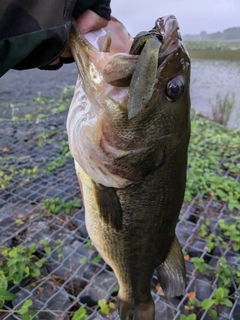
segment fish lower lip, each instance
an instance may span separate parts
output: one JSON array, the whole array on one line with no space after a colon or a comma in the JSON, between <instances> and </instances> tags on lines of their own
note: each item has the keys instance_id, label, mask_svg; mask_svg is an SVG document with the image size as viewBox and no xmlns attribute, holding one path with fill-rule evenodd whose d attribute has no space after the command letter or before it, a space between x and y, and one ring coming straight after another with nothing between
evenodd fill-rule
<instances>
[{"instance_id":1,"label":"fish lower lip","mask_svg":"<svg viewBox=\"0 0 240 320\"><path fill-rule=\"evenodd\" d=\"M157 19L157 20L155 24L155 27L158 29L162 36L164 36L165 32L165 28L164 28L162 24L161 26L160 20L161 22L162 18L161 18Z\"/></svg>"}]
</instances>

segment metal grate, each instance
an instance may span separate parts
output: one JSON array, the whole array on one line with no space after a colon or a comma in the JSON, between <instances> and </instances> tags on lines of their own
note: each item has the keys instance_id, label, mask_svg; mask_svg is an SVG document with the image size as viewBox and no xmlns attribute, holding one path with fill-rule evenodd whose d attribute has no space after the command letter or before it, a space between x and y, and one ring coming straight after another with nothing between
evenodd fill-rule
<instances>
[{"instance_id":1,"label":"metal grate","mask_svg":"<svg viewBox=\"0 0 240 320\"><path fill-rule=\"evenodd\" d=\"M14 300L5 302L0 313L0 319L23 319L18 312L24 301L31 299L34 304L28 309L37 311L31 319L71 319L74 313L81 306L85 306L90 319L119 319L117 311L112 309L108 317L99 312L98 301L103 298L116 304L117 281L112 271L90 245L85 225L84 209L74 206L68 214L61 207L57 213L50 212L48 208L44 208L44 200L58 198L59 204L67 204L74 200L81 200L79 188L72 159L69 155L66 143L67 139L65 127L67 112L65 111L37 121L2 121L0 136L0 170L3 174L0 202L0 247L12 247L22 245L29 249L32 243L36 244L35 256L40 260L43 256L46 260L41 268L41 275L37 277L26 277L18 284L12 284L8 290L17 296ZM239 254L232 251L229 242L227 248L216 247L210 255L206 247L206 241L198 236L198 231L203 221L200 217L211 219L210 227L213 233L217 234L219 218L234 219L240 215L237 211L230 217L226 206L210 199L196 197L190 204L184 204L177 228L177 234L185 252L191 257L202 257L209 264L215 267L221 256L226 257L228 262L236 268L239 264ZM189 292L196 292L196 297L201 300L211 297L216 289L217 280L212 271L202 275L198 273L190 259L186 259L187 275L187 284L186 293L183 297L168 298L161 295L156 277L152 280L152 293L156 306L156 319L179 320L181 314L189 314L185 307L189 301ZM220 307L218 318L222 320L227 319L236 320L240 318L240 309L239 290L233 280L232 291L235 295L233 307ZM212 319L207 312L200 310L197 316L199 320L207 320ZM0 259L3 263L2 269L7 262L1 250Z\"/></svg>"}]
</instances>

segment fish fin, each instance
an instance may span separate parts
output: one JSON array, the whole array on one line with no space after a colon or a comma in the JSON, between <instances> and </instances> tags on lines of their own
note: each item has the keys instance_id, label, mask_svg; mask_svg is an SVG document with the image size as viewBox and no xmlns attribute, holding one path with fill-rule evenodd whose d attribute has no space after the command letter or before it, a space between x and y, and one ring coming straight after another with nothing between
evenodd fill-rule
<instances>
[{"instance_id":1,"label":"fish fin","mask_svg":"<svg viewBox=\"0 0 240 320\"><path fill-rule=\"evenodd\" d=\"M150 37L145 43L137 62L130 84L128 96L128 118L129 120L133 118L139 114L147 105L153 94L157 71L158 65L158 56L161 45L161 42L155 37Z\"/></svg>"},{"instance_id":2,"label":"fish fin","mask_svg":"<svg viewBox=\"0 0 240 320\"><path fill-rule=\"evenodd\" d=\"M120 230L122 226L122 210L121 205L115 190L113 190L115 189L110 187L106 187L100 184L95 183L95 189L96 197L99 208L100 213L100 217L103 219L106 224L110 224L116 231Z\"/></svg>"},{"instance_id":3,"label":"fish fin","mask_svg":"<svg viewBox=\"0 0 240 320\"><path fill-rule=\"evenodd\" d=\"M175 236L170 249L169 253L164 262L159 266L156 269L159 279L160 284L165 294L170 297L179 296L185 293L185 272L186 274L184 258L182 253L182 249L176 236Z\"/></svg>"},{"instance_id":4,"label":"fish fin","mask_svg":"<svg viewBox=\"0 0 240 320\"><path fill-rule=\"evenodd\" d=\"M138 320L154 320L155 306L153 301L152 298L147 302L141 303L134 305L130 304L123 300L119 299L118 302L118 308L121 320L133 320L131 319Z\"/></svg>"}]
</instances>

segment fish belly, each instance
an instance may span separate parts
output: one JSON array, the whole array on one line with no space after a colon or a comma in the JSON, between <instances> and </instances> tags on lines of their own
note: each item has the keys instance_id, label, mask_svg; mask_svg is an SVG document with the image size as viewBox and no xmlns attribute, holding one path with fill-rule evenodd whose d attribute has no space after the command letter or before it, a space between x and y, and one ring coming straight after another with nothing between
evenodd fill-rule
<instances>
[{"instance_id":1,"label":"fish belly","mask_svg":"<svg viewBox=\"0 0 240 320\"><path fill-rule=\"evenodd\" d=\"M86 224L89 235L94 245L104 259L111 267L114 271L119 283L120 288L119 293L121 319L127 319L125 313L130 310L137 310L139 305L141 311L151 309L147 311L150 315L140 319L153 320L154 305L152 300L150 288L154 269L163 263L167 256L175 236L175 228L182 203L185 188L186 164L186 158L179 162L178 151L168 163L149 174L139 183L128 187L124 189L117 189L116 193L122 208L122 226L120 230L116 230L105 222L100 216L98 203L96 198L95 185L91 178L85 173L79 165L75 162L76 171L79 179L84 200L86 216Z\"/></svg>"}]
</instances>

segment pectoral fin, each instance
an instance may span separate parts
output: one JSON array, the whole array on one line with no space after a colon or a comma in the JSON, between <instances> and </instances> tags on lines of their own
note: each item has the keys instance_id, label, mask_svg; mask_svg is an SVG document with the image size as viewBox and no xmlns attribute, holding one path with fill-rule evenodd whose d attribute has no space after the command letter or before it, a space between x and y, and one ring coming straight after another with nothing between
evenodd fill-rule
<instances>
[{"instance_id":1,"label":"pectoral fin","mask_svg":"<svg viewBox=\"0 0 240 320\"><path fill-rule=\"evenodd\" d=\"M154 35L146 41L144 46L138 59L137 64L130 83L128 102L128 119L131 119L140 113L145 107L147 105L153 94L155 82L156 82L156 76L158 65L158 58L159 50L161 46L161 42Z\"/></svg>"},{"instance_id":2,"label":"pectoral fin","mask_svg":"<svg viewBox=\"0 0 240 320\"><path fill-rule=\"evenodd\" d=\"M176 236L175 236L169 252L167 257L163 263L159 266L156 269L159 279L160 284L165 294L170 297L179 296L185 293L185 265L181 247Z\"/></svg>"},{"instance_id":3,"label":"pectoral fin","mask_svg":"<svg viewBox=\"0 0 240 320\"><path fill-rule=\"evenodd\" d=\"M99 208L100 216L104 221L105 223L109 225L117 231L121 230L122 224L122 209L118 197L114 188L106 187L102 185L95 183L95 189L96 197Z\"/></svg>"}]
</instances>

